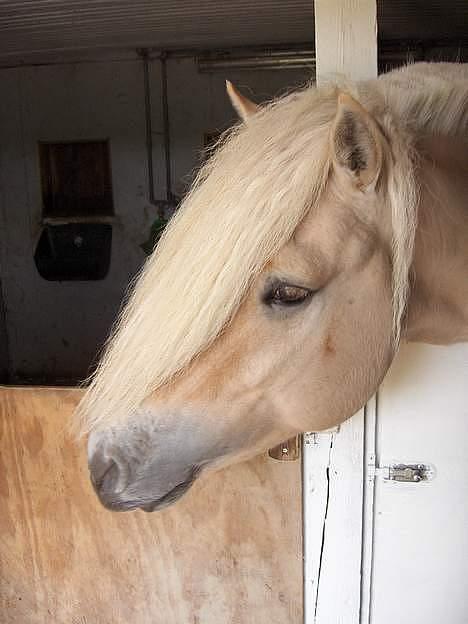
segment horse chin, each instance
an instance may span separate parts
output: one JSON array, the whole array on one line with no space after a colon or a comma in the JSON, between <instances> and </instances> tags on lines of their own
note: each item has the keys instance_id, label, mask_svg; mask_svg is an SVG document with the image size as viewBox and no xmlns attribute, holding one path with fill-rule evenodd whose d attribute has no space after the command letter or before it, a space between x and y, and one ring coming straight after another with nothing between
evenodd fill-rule
<instances>
[{"instance_id":1,"label":"horse chin","mask_svg":"<svg viewBox=\"0 0 468 624\"><path fill-rule=\"evenodd\" d=\"M175 488L157 500L148 504L139 505L139 509L146 512L150 512L159 511L168 507L180 499L190 488L193 484L196 477L194 477L189 480L176 486Z\"/></svg>"}]
</instances>

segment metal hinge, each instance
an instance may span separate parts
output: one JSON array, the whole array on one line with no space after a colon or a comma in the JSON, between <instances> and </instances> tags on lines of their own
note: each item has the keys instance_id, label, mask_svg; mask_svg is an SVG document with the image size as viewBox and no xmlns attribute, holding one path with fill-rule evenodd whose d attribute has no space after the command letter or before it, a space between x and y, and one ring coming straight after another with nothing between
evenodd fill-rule
<instances>
[{"instance_id":1,"label":"metal hinge","mask_svg":"<svg viewBox=\"0 0 468 624\"><path fill-rule=\"evenodd\" d=\"M380 477L385 481L390 481L412 483L417 483L431 480L435 474L434 468L432 466L425 464L407 464L399 463L383 467L369 466L369 476L372 478Z\"/></svg>"},{"instance_id":2,"label":"metal hinge","mask_svg":"<svg viewBox=\"0 0 468 624\"><path fill-rule=\"evenodd\" d=\"M280 444L275 447L269 449L268 454L270 457L278 461L294 461L300 458L300 442L299 435Z\"/></svg>"},{"instance_id":3,"label":"metal hinge","mask_svg":"<svg viewBox=\"0 0 468 624\"><path fill-rule=\"evenodd\" d=\"M324 430L316 432L307 432L303 434L304 444L309 445L317 445L319 442L321 436L326 435L331 435L339 433L340 429L340 425Z\"/></svg>"},{"instance_id":4,"label":"metal hinge","mask_svg":"<svg viewBox=\"0 0 468 624\"><path fill-rule=\"evenodd\" d=\"M307 445L314 445L318 444L318 437L324 435L331 435L339 432L339 424L338 426L318 432L306 432L301 436L297 436L286 441L268 450L268 456L278 461L294 461L300 458L301 454L301 438L303 438L304 443Z\"/></svg>"}]
</instances>

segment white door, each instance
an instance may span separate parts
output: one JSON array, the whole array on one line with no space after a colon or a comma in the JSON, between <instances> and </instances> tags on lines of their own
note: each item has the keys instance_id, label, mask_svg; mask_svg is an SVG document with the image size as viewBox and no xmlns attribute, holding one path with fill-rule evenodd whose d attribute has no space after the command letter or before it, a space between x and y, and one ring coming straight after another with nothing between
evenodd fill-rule
<instances>
[{"instance_id":1,"label":"white door","mask_svg":"<svg viewBox=\"0 0 468 624\"><path fill-rule=\"evenodd\" d=\"M397 463L412 464L422 463L433 467L434 475L431 480L412 483L385 481L380 474L375 483L372 579L370 597L370 622L379 624L468 624L468 346L434 347L423 345L411 345L403 349L379 392L377 407L376 456L381 467Z\"/></svg>"},{"instance_id":2,"label":"white door","mask_svg":"<svg viewBox=\"0 0 468 624\"><path fill-rule=\"evenodd\" d=\"M406 345L401 350L375 399L336 432L305 436L304 469L305 624L468 624L468 345L437 347L422 345ZM420 472L424 478L417 483L389 479L405 477L389 470L396 465L416 466L420 464L427 467ZM418 472L410 469L407 474L418 478Z\"/></svg>"}]
</instances>

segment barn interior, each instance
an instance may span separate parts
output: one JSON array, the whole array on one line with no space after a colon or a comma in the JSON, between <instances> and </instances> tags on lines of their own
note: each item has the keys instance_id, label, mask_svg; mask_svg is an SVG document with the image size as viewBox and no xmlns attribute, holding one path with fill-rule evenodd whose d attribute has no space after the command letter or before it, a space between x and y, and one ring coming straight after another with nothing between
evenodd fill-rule
<instances>
[{"instance_id":1,"label":"barn interior","mask_svg":"<svg viewBox=\"0 0 468 624\"><path fill-rule=\"evenodd\" d=\"M370 624L467 623L468 482L458 477L468 470L466 378L468 355L466 346L405 345L376 396L340 428L308 433L263 454L199 480L178 504L158 513L112 513L100 505L89 480L85 439L74 440L67 427L84 392L74 386L87 376L134 278L138 274L160 231L179 204L211 144L237 120L225 92L226 78L258 103L307 83L324 74L318 51L332 41L332 63L353 58L353 69L371 65L375 76L375 0L315 0L298 0L220 1L116 0L1 0L0 15L0 624L186 624L252 623L259 624ZM377 0L378 56L380 72L417 60L468 61L468 4L462 0ZM405 472L422 468L433 470L431 481L405 482ZM348 39L340 60L336 51L346 35ZM396 467L401 481L386 478ZM330 34L325 27L340 13Z\"/></svg>"},{"instance_id":2,"label":"barn interior","mask_svg":"<svg viewBox=\"0 0 468 624\"><path fill-rule=\"evenodd\" d=\"M88 376L132 281L138 273L162 225L176 209L211 144L237 120L224 91L227 78L259 103L314 79L314 6L311 0L262 0L254 4L245 0L188 2L103 0L63 2L7 0L0 5L0 231L0 382L7 384L73 385ZM462 0L379 1L378 6L379 65L381 72L411 60L468 60L468 4Z\"/></svg>"}]
</instances>

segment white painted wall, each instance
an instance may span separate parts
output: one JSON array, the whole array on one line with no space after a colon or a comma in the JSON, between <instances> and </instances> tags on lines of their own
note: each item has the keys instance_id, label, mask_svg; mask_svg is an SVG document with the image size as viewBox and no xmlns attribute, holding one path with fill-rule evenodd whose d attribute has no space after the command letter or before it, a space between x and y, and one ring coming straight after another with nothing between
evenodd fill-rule
<instances>
[{"instance_id":1,"label":"white painted wall","mask_svg":"<svg viewBox=\"0 0 468 624\"><path fill-rule=\"evenodd\" d=\"M2 201L2 277L6 308L11 360L16 375L37 377L71 377L84 370L102 341L115 314L126 285L144 258L138 247L147 218L145 214L146 170L141 65L135 62L118 63L22 68L2 71L2 125L0 142L2 151L1 183L4 190ZM118 219L114 232L111 268L107 278L100 282L49 282L39 277L33 259L34 249L40 233L41 199L37 145L38 141L93 139L110 138L115 213Z\"/></svg>"},{"instance_id":2,"label":"white painted wall","mask_svg":"<svg viewBox=\"0 0 468 624\"><path fill-rule=\"evenodd\" d=\"M0 70L0 227L2 234L0 265L6 311L6 320L13 375L20 378L28 377L40 382L62 379L71 380L82 377L106 335L119 307L128 284L146 258L139 246L147 239L156 211L148 201L148 190L142 61L127 60L42 66ZM38 275L33 258L34 251L40 232L41 202L37 142L106 138L110 139L114 206L117 220L113 230L113 246L110 272L104 280L95 282L47 282ZM218 74L199 74L193 58L168 61L168 75L173 181L174 191L181 196L187 187L193 170L198 165L204 132L227 128L234 119L224 88L224 78L231 78L241 86L250 85L264 99L307 78L302 71L271 71ZM165 198L165 173L163 155L160 73L160 62L153 60L150 69L153 119L155 196ZM4 339L0 346L5 355Z\"/></svg>"}]
</instances>

